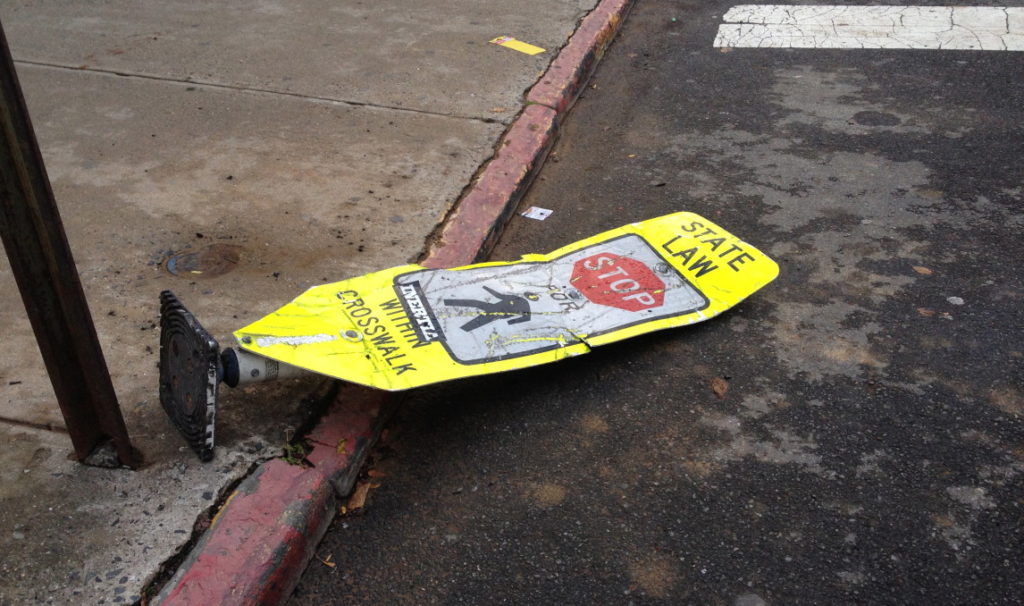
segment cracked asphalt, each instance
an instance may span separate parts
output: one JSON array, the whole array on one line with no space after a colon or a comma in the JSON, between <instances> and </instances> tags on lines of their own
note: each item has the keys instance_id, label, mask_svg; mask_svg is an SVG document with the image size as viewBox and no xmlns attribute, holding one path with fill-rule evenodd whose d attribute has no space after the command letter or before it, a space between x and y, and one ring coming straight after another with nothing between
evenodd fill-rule
<instances>
[{"instance_id":1,"label":"cracked asphalt","mask_svg":"<svg viewBox=\"0 0 1024 606\"><path fill-rule=\"evenodd\" d=\"M563 363L412 391L371 460L364 508L336 519L291 604L445 603L800 604L1019 604L1024 596L1024 448L1022 228L1024 224L1024 95L1019 54L963 51L718 49L711 45L727 3L640 1L562 131L560 141L520 210L534 205L555 211L545 222L515 216L492 259L544 251L622 224L681 210L700 212L774 257L783 269L777 281L716 320L608 346Z\"/></svg>"}]
</instances>

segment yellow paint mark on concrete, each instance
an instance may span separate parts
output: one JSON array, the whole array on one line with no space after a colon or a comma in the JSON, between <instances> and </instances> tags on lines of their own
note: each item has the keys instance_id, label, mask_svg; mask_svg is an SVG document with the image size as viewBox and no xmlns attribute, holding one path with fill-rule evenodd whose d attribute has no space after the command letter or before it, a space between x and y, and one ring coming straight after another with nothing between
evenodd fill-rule
<instances>
[{"instance_id":1,"label":"yellow paint mark on concrete","mask_svg":"<svg viewBox=\"0 0 1024 606\"><path fill-rule=\"evenodd\" d=\"M545 52L545 49L516 39L510 36L501 36L491 40L490 43L502 46L508 48L530 55L535 55Z\"/></svg>"}]
</instances>

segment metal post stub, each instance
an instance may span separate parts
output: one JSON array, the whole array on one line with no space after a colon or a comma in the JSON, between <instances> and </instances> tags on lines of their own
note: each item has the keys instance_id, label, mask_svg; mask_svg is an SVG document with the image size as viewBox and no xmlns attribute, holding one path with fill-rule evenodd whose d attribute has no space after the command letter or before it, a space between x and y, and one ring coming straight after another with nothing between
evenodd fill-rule
<instances>
[{"instance_id":1,"label":"metal post stub","mask_svg":"<svg viewBox=\"0 0 1024 606\"><path fill-rule=\"evenodd\" d=\"M219 344L200 324L171 291L163 291L160 296L161 306L160 367L160 401L168 417L203 462L213 459L215 439L214 433L219 379L218 374Z\"/></svg>"}]
</instances>

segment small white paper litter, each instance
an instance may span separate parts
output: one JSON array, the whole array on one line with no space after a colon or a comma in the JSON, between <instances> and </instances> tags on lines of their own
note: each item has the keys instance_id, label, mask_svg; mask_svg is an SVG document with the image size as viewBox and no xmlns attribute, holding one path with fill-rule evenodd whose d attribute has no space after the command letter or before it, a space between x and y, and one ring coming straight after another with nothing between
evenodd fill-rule
<instances>
[{"instance_id":1,"label":"small white paper litter","mask_svg":"<svg viewBox=\"0 0 1024 606\"><path fill-rule=\"evenodd\" d=\"M542 221L552 214L552 210L534 206L522 213L522 216L533 219Z\"/></svg>"}]
</instances>

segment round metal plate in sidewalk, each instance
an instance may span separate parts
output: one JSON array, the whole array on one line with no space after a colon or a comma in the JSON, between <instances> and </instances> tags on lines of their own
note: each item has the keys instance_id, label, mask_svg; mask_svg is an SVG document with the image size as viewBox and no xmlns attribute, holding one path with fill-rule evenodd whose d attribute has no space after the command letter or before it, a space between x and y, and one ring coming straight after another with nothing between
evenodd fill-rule
<instances>
[{"instance_id":1,"label":"round metal plate in sidewalk","mask_svg":"<svg viewBox=\"0 0 1024 606\"><path fill-rule=\"evenodd\" d=\"M169 273L182 277L197 278L205 278L223 275L233 270L240 262L242 247L235 245L217 243L195 250L181 251L171 256L165 263L165 267Z\"/></svg>"}]
</instances>

